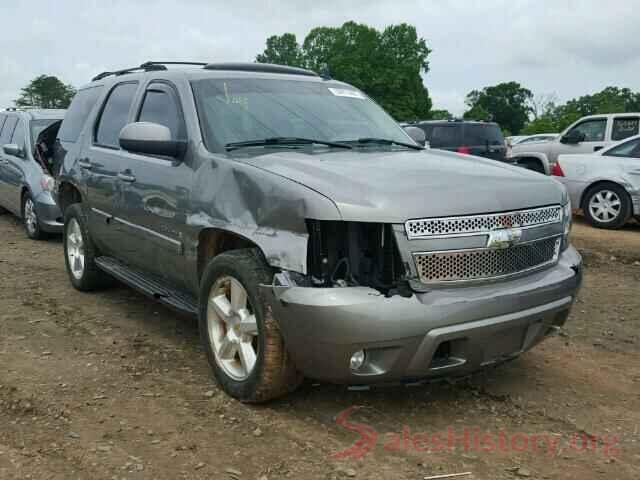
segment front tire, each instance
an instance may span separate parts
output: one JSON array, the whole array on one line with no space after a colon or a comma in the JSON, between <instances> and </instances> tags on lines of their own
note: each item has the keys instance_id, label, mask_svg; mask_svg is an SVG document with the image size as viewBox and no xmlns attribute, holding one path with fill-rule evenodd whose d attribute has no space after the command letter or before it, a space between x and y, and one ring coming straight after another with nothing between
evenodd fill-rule
<instances>
[{"instance_id":1,"label":"front tire","mask_svg":"<svg viewBox=\"0 0 640 480\"><path fill-rule=\"evenodd\" d=\"M111 279L96 266L95 261L97 251L92 241L87 228L86 220L81 204L72 204L65 210L64 221L64 233L63 238L65 262L70 281L77 290L84 291L91 291L99 289L109 284Z\"/></svg>"},{"instance_id":2,"label":"front tire","mask_svg":"<svg viewBox=\"0 0 640 480\"><path fill-rule=\"evenodd\" d=\"M286 350L280 330L269 305L259 289L259 285L272 283L273 273L256 249L243 249L226 252L215 257L209 264L203 274L200 292L199 326L201 338L216 380L227 394L244 402L255 403L264 402L293 391L299 384L301 379Z\"/></svg>"},{"instance_id":3,"label":"front tire","mask_svg":"<svg viewBox=\"0 0 640 480\"><path fill-rule=\"evenodd\" d=\"M585 217L589 224L597 228L610 229L618 229L625 225L631 215L631 201L626 191L618 185L611 183L603 183L588 190L584 198L582 207Z\"/></svg>"},{"instance_id":4,"label":"front tire","mask_svg":"<svg viewBox=\"0 0 640 480\"><path fill-rule=\"evenodd\" d=\"M28 237L33 240L42 240L47 238L47 235L41 228L34 201L30 193L26 192L23 196L21 210L23 226Z\"/></svg>"}]
</instances>

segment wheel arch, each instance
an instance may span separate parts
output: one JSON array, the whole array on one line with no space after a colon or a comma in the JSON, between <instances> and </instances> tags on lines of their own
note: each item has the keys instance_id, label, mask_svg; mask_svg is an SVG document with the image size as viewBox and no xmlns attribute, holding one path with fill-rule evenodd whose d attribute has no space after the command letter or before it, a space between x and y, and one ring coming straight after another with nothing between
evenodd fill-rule
<instances>
[{"instance_id":1,"label":"wheel arch","mask_svg":"<svg viewBox=\"0 0 640 480\"><path fill-rule=\"evenodd\" d=\"M202 275L210 260L221 254L229 251L250 248L256 248L265 259L264 251L256 243L244 236L232 231L214 227L208 227L203 229L198 233L197 254L197 267L198 283L201 279Z\"/></svg>"},{"instance_id":2,"label":"wheel arch","mask_svg":"<svg viewBox=\"0 0 640 480\"><path fill-rule=\"evenodd\" d=\"M63 181L58 188L56 202L64 216L65 209L69 206L76 203L83 203L83 198L80 189L74 184L67 181Z\"/></svg>"},{"instance_id":3,"label":"wheel arch","mask_svg":"<svg viewBox=\"0 0 640 480\"><path fill-rule=\"evenodd\" d=\"M609 184L617 186L621 188L626 194L630 202L632 202L632 198L627 188L624 184L620 182L615 180L605 179L600 179L593 182L586 187L583 191L580 198L579 208L584 209L584 204L590 192L596 188L600 186Z\"/></svg>"}]
</instances>

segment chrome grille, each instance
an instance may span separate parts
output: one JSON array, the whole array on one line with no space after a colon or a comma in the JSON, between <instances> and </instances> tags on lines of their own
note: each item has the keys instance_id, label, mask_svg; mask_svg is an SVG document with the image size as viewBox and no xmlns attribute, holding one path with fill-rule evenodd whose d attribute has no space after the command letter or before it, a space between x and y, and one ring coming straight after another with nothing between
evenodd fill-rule
<instances>
[{"instance_id":1,"label":"chrome grille","mask_svg":"<svg viewBox=\"0 0 640 480\"><path fill-rule=\"evenodd\" d=\"M409 239L432 236L481 233L485 233L489 231L502 228L523 227L528 227L560 222L562 218L562 210L560 206L548 206L534 209L492 214L410 220L405 223L405 228Z\"/></svg>"},{"instance_id":2,"label":"chrome grille","mask_svg":"<svg viewBox=\"0 0 640 480\"><path fill-rule=\"evenodd\" d=\"M475 249L452 251L421 253L413 254L420 279L424 283L450 282L498 278L513 275L545 266L553 263L558 259L561 243L561 237L552 237L516 245L503 249Z\"/></svg>"}]
</instances>

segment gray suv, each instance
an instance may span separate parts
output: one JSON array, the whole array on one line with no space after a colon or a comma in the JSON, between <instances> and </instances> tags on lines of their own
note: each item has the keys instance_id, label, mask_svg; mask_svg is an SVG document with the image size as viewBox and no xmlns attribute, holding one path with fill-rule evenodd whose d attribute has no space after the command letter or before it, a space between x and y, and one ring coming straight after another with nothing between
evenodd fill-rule
<instances>
[{"instance_id":1,"label":"gray suv","mask_svg":"<svg viewBox=\"0 0 640 480\"><path fill-rule=\"evenodd\" d=\"M70 280L79 291L95 290L114 277L169 306L198 316L201 337L216 379L228 394L247 402L265 401L293 390L304 377L351 385L410 382L434 377L463 375L516 357L564 325L581 281L581 257L568 242L571 212L564 187L553 179L494 161L422 148L385 112L357 88L304 70L265 64L199 64L177 69L147 62L138 68L100 74L77 94L60 130L58 200L65 216L64 252Z\"/></svg>"},{"instance_id":2,"label":"gray suv","mask_svg":"<svg viewBox=\"0 0 640 480\"><path fill-rule=\"evenodd\" d=\"M27 235L33 239L44 239L48 234L62 232L62 215L52 196L55 185L52 169L54 142L65 111L52 109L30 109L26 110L10 109L0 113L0 212L9 211L22 219Z\"/></svg>"}]
</instances>

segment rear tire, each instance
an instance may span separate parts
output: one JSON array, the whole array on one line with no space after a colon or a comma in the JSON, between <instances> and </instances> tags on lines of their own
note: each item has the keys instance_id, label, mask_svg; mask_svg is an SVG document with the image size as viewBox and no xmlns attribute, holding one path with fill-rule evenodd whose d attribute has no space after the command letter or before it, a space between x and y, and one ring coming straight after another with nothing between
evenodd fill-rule
<instances>
[{"instance_id":1,"label":"rear tire","mask_svg":"<svg viewBox=\"0 0 640 480\"><path fill-rule=\"evenodd\" d=\"M82 291L91 291L103 288L111 283L111 278L97 267L94 260L98 255L87 228L86 218L83 212L81 204L73 204L66 208L64 216L64 232L63 236L64 254L67 271L70 280L75 289Z\"/></svg>"},{"instance_id":2,"label":"rear tire","mask_svg":"<svg viewBox=\"0 0 640 480\"><path fill-rule=\"evenodd\" d=\"M257 249L241 249L220 254L210 261L203 274L200 292L199 327L201 339L216 380L227 394L244 402L253 403L265 402L295 390L302 380L288 354L280 330L269 305L260 290L259 285L272 283L273 273Z\"/></svg>"},{"instance_id":3,"label":"rear tire","mask_svg":"<svg viewBox=\"0 0 640 480\"><path fill-rule=\"evenodd\" d=\"M631 216L631 199L625 190L617 184L611 183L601 183L589 189L585 194L582 206L585 217L589 224L597 228L610 229L618 229L624 226Z\"/></svg>"},{"instance_id":4,"label":"rear tire","mask_svg":"<svg viewBox=\"0 0 640 480\"><path fill-rule=\"evenodd\" d=\"M23 195L21 209L22 222L26 233L28 237L33 240L44 240L49 236L41 228L35 206L35 202L29 192L27 192Z\"/></svg>"}]
</instances>

